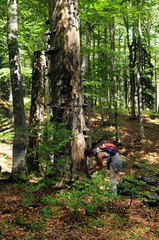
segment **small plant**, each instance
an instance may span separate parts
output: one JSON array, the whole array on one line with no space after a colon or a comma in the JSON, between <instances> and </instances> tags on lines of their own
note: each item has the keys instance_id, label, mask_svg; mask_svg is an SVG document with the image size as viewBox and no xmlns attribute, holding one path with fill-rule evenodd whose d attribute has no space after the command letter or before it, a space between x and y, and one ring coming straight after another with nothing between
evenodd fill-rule
<instances>
[{"instance_id":1,"label":"small plant","mask_svg":"<svg viewBox=\"0 0 159 240\"><path fill-rule=\"evenodd\" d=\"M31 142L35 142L36 140L36 145L35 149L31 148L32 147L28 148L26 156L26 162L28 169L32 168L30 166L30 161L29 159L35 158L39 165L40 165L41 173L44 173L46 177L46 175L52 175L52 180L54 177L54 179L61 176L64 171L66 170L66 166L69 164L63 156L63 158L61 157L62 153L68 149L68 143L72 140L73 136L72 137L72 132L68 130L64 124L58 124L51 121L50 122L50 118L46 118L41 124L35 126L31 126L30 129L28 127L29 141Z\"/></svg>"},{"instance_id":2,"label":"small plant","mask_svg":"<svg viewBox=\"0 0 159 240\"><path fill-rule=\"evenodd\" d=\"M14 136L14 132L12 128L12 124L11 120L9 120L5 118L2 117L2 115L0 115L0 140L2 141L6 140L4 141L9 140L7 141L12 140L13 140Z\"/></svg>"},{"instance_id":3,"label":"small plant","mask_svg":"<svg viewBox=\"0 0 159 240\"><path fill-rule=\"evenodd\" d=\"M19 212L16 216L16 223L22 227L24 228L28 228L28 224L23 220L23 217Z\"/></svg>"},{"instance_id":4,"label":"small plant","mask_svg":"<svg viewBox=\"0 0 159 240\"><path fill-rule=\"evenodd\" d=\"M12 221L6 220L4 220L4 221L0 223L0 238L1 240L1 235L2 235L4 230L7 229L11 229L15 227L12 225Z\"/></svg>"},{"instance_id":5,"label":"small plant","mask_svg":"<svg viewBox=\"0 0 159 240\"><path fill-rule=\"evenodd\" d=\"M153 159L153 156L151 155L147 155L147 157L149 160Z\"/></svg>"},{"instance_id":6,"label":"small plant","mask_svg":"<svg viewBox=\"0 0 159 240\"><path fill-rule=\"evenodd\" d=\"M105 217L102 218L98 217L100 218L96 217L95 218L89 217L88 220L88 226L92 228L95 226L98 227L96 226L103 227L108 225L107 218Z\"/></svg>"},{"instance_id":7,"label":"small plant","mask_svg":"<svg viewBox=\"0 0 159 240\"><path fill-rule=\"evenodd\" d=\"M159 170L158 169L154 169L154 173L158 176L159 176Z\"/></svg>"},{"instance_id":8,"label":"small plant","mask_svg":"<svg viewBox=\"0 0 159 240\"><path fill-rule=\"evenodd\" d=\"M52 212L50 208L51 207L46 207L48 208L44 208L43 211L42 209L44 218L50 218L50 213Z\"/></svg>"},{"instance_id":9,"label":"small plant","mask_svg":"<svg viewBox=\"0 0 159 240\"><path fill-rule=\"evenodd\" d=\"M41 230L45 230L45 220L44 220L40 218L41 219L36 220L30 219L30 227L32 232L36 232L38 235L38 231Z\"/></svg>"},{"instance_id":10,"label":"small plant","mask_svg":"<svg viewBox=\"0 0 159 240\"><path fill-rule=\"evenodd\" d=\"M27 207L31 206L32 202L34 201L34 197L33 194L28 192L29 193L23 194L23 200L22 201L24 205L22 206Z\"/></svg>"},{"instance_id":11,"label":"small plant","mask_svg":"<svg viewBox=\"0 0 159 240\"><path fill-rule=\"evenodd\" d=\"M42 219L41 218L37 220L38 219L33 219L29 217L25 216L25 221L24 218L21 214L22 213L18 213L16 216L16 224L20 226L26 230L27 231L35 232L36 233L40 230L44 230L45 228L45 221Z\"/></svg>"},{"instance_id":12,"label":"small plant","mask_svg":"<svg viewBox=\"0 0 159 240\"><path fill-rule=\"evenodd\" d=\"M85 179L81 181L77 181L73 183L73 185L66 190L62 190L59 192L54 196L49 197L49 196L43 198L43 202L50 205L55 206L60 206L60 208L72 215L80 216L81 214L89 216L96 216L102 212L106 210L106 203L110 201L110 199L115 197L110 188L110 184L104 180L101 176L98 176L98 183L96 182L96 178L92 179L93 180L87 179Z\"/></svg>"},{"instance_id":13,"label":"small plant","mask_svg":"<svg viewBox=\"0 0 159 240\"><path fill-rule=\"evenodd\" d=\"M4 164L6 162L7 164L7 155L6 154L2 154L0 157L0 159Z\"/></svg>"},{"instance_id":14,"label":"small plant","mask_svg":"<svg viewBox=\"0 0 159 240\"><path fill-rule=\"evenodd\" d=\"M142 195L141 189L142 190L143 185L145 185L145 182L141 181L139 181L136 179L135 179L131 176L126 176L125 179L125 181L121 183L120 184L118 187L119 193L122 195L129 196L132 198L130 199L135 198L140 198L138 197Z\"/></svg>"}]
</instances>

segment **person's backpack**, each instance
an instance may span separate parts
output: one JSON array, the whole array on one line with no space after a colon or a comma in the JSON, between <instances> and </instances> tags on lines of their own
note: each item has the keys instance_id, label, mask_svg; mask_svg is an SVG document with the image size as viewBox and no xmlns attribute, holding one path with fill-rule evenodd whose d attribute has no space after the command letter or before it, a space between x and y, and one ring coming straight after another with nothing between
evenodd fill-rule
<instances>
[{"instance_id":1,"label":"person's backpack","mask_svg":"<svg viewBox=\"0 0 159 240\"><path fill-rule=\"evenodd\" d=\"M117 153L117 149L115 145L110 143L105 143L99 146L100 149L109 153L110 153L111 156L113 156Z\"/></svg>"}]
</instances>

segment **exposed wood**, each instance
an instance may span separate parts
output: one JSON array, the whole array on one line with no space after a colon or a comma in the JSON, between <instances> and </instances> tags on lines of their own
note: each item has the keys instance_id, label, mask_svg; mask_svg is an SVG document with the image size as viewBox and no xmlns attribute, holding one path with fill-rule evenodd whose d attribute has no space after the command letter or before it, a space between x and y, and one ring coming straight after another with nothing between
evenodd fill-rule
<instances>
[{"instance_id":1,"label":"exposed wood","mask_svg":"<svg viewBox=\"0 0 159 240\"><path fill-rule=\"evenodd\" d=\"M87 169L86 160L84 159L85 139L83 133L83 129L85 126L85 122L83 108L83 89L81 75L80 48L79 23L78 0L70 1L57 1L53 1L49 0L49 18L51 34L51 38L50 45L59 50L55 53L50 53L50 66L49 75L51 83L52 111L53 115L53 119L57 124L62 123L64 124L63 127L71 131L74 137L70 143L62 150L62 157L67 159L71 163L69 169L71 176L75 175L79 178L87 177Z\"/></svg>"}]
</instances>

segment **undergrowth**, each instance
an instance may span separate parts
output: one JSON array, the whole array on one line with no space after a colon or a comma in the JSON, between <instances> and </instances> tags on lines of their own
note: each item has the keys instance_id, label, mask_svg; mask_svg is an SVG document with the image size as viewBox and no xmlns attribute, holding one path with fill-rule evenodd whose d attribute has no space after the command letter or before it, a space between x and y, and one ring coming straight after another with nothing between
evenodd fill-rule
<instances>
[{"instance_id":1,"label":"undergrowth","mask_svg":"<svg viewBox=\"0 0 159 240\"><path fill-rule=\"evenodd\" d=\"M102 173L97 173L90 179L85 179L78 181L77 180L72 183L71 186L66 184L65 189L57 190L56 194L50 195L52 194L46 195L41 197L40 201L47 206L43 210L44 217L49 217L55 210L60 212L65 215L69 214L77 219L85 216L97 217L103 212L107 210L106 208L106 204L113 199L119 199L120 197L114 194L108 181L104 178ZM26 189L26 193L23 196L23 207L30 207L35 200L34 195L35 191L36 192L50 184L50 179L45 178L47 179L43 180L36 184L30 183L25 183L20 186Z\"/></svg>"}]
</instances>

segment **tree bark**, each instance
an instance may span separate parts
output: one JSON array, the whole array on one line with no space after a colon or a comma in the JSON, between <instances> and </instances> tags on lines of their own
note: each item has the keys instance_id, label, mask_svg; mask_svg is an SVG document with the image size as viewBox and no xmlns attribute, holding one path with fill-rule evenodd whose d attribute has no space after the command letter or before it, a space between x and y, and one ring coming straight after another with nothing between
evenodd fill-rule
<instances>
[{"instance_id":1,"label":"tree bark","mask_svg":"<svg viewBox=\"0 0 159 240\"><path fill-rule=\"evenodd\" d=\"M156 86L156 90L157 94L155 95L157 95L156 98L156 112L159 113L159 84L157 81ZM159 75L158 78L156 79L159 79Z\"/></svg>"},{"instance_id":2,"label":"tree bark","mask_svg":"<svg viewBox=\"0 0 159 240\"><path fill-rule=\"evenodd\" d=\"M86 68L89 75L91 72L90 54L91 40L91 30L90 23L88 22L86 22L86 43L87 53L86 60L87 58L86 64ZM89 148L92 148L92 138L91 121L91 114L92 108L91 110L92 105L91 102L91 98L92 97L88 96L88 125L90 136L89 134L88 143ZM89 166L92 167L93 165L93 163L92 158L89 158ZM91 89L89 85L89 89L91 92Z\"/></svg>"},{"instance_id":3,"label":"tree bark","mask_svg":"<svg viewBox=\"0 0 159 240\"><path fill-rule=\"evenodd\" d=\"M157 72L157 57L155 52L155 72L154 77L155 75L154 82L155 87L154 100L154 112L155 112L159 113L159 79L158 81L159 77L159 76ZM156 43L155 41L155 45L156 47Z\"/></svg>"},{"instance_id":4,"label":"tree bark","mask_svg":"<svg viewBox=\"0 0 159 240\"><path fill-rule=\"evenodd\" d=\"M138 61L137 78L138 94L138 100L139 116L139 136L142 141L145 137L144 132L143 119L143 115L142 98L142 93L141 76L142 63L141 54L141 27L140 12L139 10L139 14L138 31Z\"/></svg>"},{"instance_id":5,"label":"tree bark","mask_svg":"<svg viewBox=\"0 0 159 240\"><path fill-rule=\"evenodd\" d=\"M103 105L103 101L102 97L99 97L99 105L101 120L101 124L102 126L104 122L104 118ZM100 86L102 85L101 72L100 68L99 70L100 60L100 54L99 51L97 57L98 61L97 59L98 63L98 78ZM98 51L100 48L100 25L98 25L98 34L97 47Z\"/></svg>"},{"instance_id":6,"label":"tree bark","mask_svg":"<svg viewBox=\"0 0 159 240\"><path fill-rule=\"evenodd\" d=\"M56 1L49 0L49 16L51 35L51 43L50 54L51 58L50 63L50 72L49 72L51 83L52 108L53 114L53 120L57 123L64 123L63 127L71 131L74 137L71 142L64 148L61 156L71 162L70 168L71 178L75 175L79 178L87 177L87 166L86 161L84 157L84 150L86 145L84 137L83 130L85 126L85 122L83 110L83 91L81 75L80 48L79 25L78 2L77 0L54 0Z\"/></svg>"},{"instance_id":7,"label":"tree bark","mask_svg":"<svg viewBox=\"0 0 159 240\"><path fill-rule=\"evenodd\" d=\"M86 42L87 54L86 59L87 57L86 68L89 74L91 73L91 69L90 56L91 38L91 29L90 24L88 21L86 24ZM92 148L92 138L91 133L92 135L91 126L91 109L92 111L91 107L92 103L91 105L91 98L92 97L88 96L88 126L90 135L89 138L88 142L89 140L88 146L89 144L89 148ZM92 159L90 159L90 166L92 166ZM89 90L91 90L90 87L89 85Z\"/></svg>"},{"instance_id":8,"label":"tree bark","mask_svg":"<svg viewBox=\"0 0 159 240\"><path fill-rule=\"evenodd\" d=\"M91 75L91 68L90 55L91 39L91 27L89 22L86 22L86 47L85 52L82 59L82 77L85 78L85 75ZM91 129L91 113L92 101L91 96L88 96L87 99L87 103L88 103L87 107L88 115L88 124L89 134L90 134L87 141L86 140L88 148L92 148L92 144ZM86 90L90 93L91 92L91 88L89 85Z\"/></svg>"},{"instance_id":9,"label":"tree bark","mask_svg":"<svg viewBox=\"0 0 159 240\"><path fill-rule=\"evenodd\" d=\"M30 127L26 156L26 162L28 169L29 172L38 172L40 171L39 166L39 153L38 151L40 138L40 134L37 130L39 126L43 120L44 112L44 104L45 84L45 78L46 60L45 56L44 51L36 51L34 54L33 66L32 85L31 105L30 112L29 129Z\"/></svg>"},{"instance_id":10,"label":"tree bark","mask_svg":"<svg viewBox=\"0 0 159 240\"><path fill-rule=\"evenodd\" d=\"M25 119L24 105L23 98L22 84L21 77L20 60L19 56L18 35L17 11L17 4L16 0L7 0L8 13L8 17L7 21L8 25L8 45L9 55L10 73L12 89L13 99L13 108L14 118L15 134L13 144L13 158L12 175L16 177L18 175L26 175L25 152L26 142Z\"/></svg>"},{"instance_id":11,"label":"tree bark","mask_svg":"<svg viewBox=\"0 0 159 240\"><path fill-rule=\"evenodd\" d=\"M136 53L135 50L133 55L133 47L136 43L135 29L134 29L135 27L133 26L133 37L132 44L130 44L129 29L129 21L124 18L125 25L127 32L127 43L129 51L129 63L130 77L131 93L131 119L136 119L135 108L135 76L134 72L136 60Z\"/></svg>"}]
</instances>

